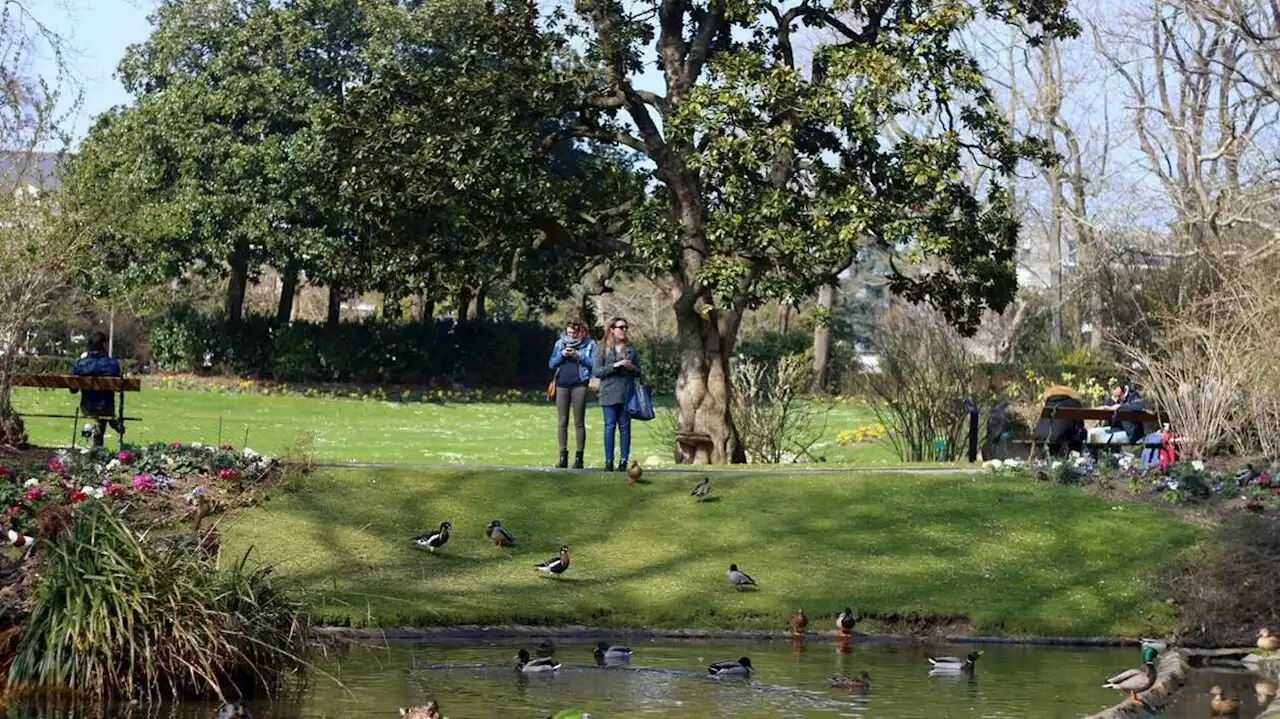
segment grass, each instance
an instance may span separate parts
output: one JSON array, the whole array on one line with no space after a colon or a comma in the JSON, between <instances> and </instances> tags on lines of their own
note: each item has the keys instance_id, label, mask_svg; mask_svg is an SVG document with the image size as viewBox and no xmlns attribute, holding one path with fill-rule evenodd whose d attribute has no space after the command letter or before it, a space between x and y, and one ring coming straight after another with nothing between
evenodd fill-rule
<instances>
[{"instance_id":1,"label":"grass","mask_svg":"<svg viewBox=\"0 0 1280 719\"><path fill-rule=\"evenodd\" d=\"M1130 636L1161 632L1172 624L1171 610L1151 588L1157 573L1195 540L1198 532L1169 510L1145 505L1121 505L1072 488L988 475L761 474L715 477L712 502L696 504L688 494L697 478L650 471L644 484L628 488L620 475L390 469L321 471L305 478L298 489L224 520L224 546L237 553L252 545L285 576L307 587L317 618L366 626L533 623L666 627L778 628L801 605L822 630L846 604L865 612L969 616L977 633L1013 635ZM438 556L412 548L410 537L450 520L456 534ZM561 542L572 545L572 567L560 578L542 576L532 565L553 555ZM517 547L497 552L486 543L483 527L496 517L516 535ZM759 580L759 591L734 593L723 576L732 561Z\"/></svg>"},{"instance_id":2,"label":"grass","mask_svg":"<svg viewBox=\"0 0 1280 719\"><path fill-rule=\"evenodd\" d=\"M277 395L260 395L145 387L143 391L127 396L126 413L143 419L129 426L128 441L140 444L170 441L245 444L262 453L286 455L302 440L312 448L316 460L548 466L555 461L556 414L550 403L508 403L432 404ZM885 441L843 448L836 443L837 434L875 421L866 406L842 402L830 414L822 446L816 450L831 463L881 467L899 463ZM14 402L19 412L72 414L77 398L63 390L14 389ZM48 447L69 443L73 420L31 417L25 419L33 443ZM655 423L634 422L632 457L645 463L651 457L665 463L672 463L672 449L661 447L654 436ZM594 404L587 409L587 462L602 463L600 410Z\"/></svg>"}]
</instances>

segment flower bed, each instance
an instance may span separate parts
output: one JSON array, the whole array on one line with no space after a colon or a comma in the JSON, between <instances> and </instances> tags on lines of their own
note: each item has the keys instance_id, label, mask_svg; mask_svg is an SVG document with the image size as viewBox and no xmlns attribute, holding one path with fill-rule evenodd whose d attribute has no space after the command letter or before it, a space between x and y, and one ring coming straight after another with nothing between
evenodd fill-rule
<instances>
[{"instance_id":1,"label":"flower bed","mask_svg":"<svg viewBox=\"0 0 1280 719\"><path fill-rule=\"evenodd\" d=\"M1177 462L1163 471L1156 467L1145 470L1131 454L1100 458L1098 462L1074 452L1068 458L1049 461L1025 462L1017 459L991 460L983 464L987 471L1029 476L1039 480L1071 485L1095 485L1100 489L1124 492L1137 497L1155 498L1170 504L1184 505L1218 501L1227 506L1255 512L1280 509L1280 460L1251 462L1240 465L1234 472L1210 470L1202 461Z\"/></svg>"},{"instance_id":2,"label":"flower bed","mask_svg":"<svg viewBox=\"0 0 1280 719\"><path fill-rule=\"evenodd\" d=\"M0 463L0 507L4 508L10 530L32 534L38 511L51 505L77 505L84 502L115 502L139 521L154 526L171 523L190 515L203 496L212 512L222 510L230 505L255 502L259 491L280 468L276 458L260 455L249 448L237 450L230 445L214 446L176 443L129 447L113 454L102 448L57 451L43 461L28 461L12 466Z\"/></svg>"}]
</instances>

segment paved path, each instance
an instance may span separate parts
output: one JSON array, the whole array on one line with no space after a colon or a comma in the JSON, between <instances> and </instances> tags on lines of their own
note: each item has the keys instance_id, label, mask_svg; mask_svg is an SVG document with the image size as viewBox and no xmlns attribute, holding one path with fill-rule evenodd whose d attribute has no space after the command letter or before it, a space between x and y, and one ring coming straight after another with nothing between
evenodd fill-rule
<instances>
[{"instance_id":1,"label":"paved path","mask_svg":"<svg viewBox=\"0 0 1280 719\"><path fill-rule=\"evenodd\" d=\"M812 473L817 474L948 474L965 475L978 474L984 471L980 465L936 467L857 467L815 466L811 464L794 464L790 465L747 465L742 468L706 468L689 465L666 468L644 468L645 474L737 474L788 475ZM344 462L319 461L311 463L313 467L328 468L395 469L428 469L538 472L576 474L598 474L603 472L599 469L571 470L537 466L462 464L442 463L396 462Z\"/></svg>"}]
</instances>

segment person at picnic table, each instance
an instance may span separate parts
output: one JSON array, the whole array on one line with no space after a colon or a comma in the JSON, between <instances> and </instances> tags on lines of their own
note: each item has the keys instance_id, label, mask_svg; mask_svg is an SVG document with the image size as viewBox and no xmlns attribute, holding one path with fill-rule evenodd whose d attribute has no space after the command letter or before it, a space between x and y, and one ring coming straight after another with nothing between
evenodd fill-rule
<instances>
[{"instance_id":1,"label":"person at picnic table","mask_svg":"<svg viewBox=\"0 0 1280 719\"><path fill-rule=\"evenodd\" d=\"M607 325L602 349L596 352L593 373L600 380L599 393L599 403L602 407L605 421L603 444L606 457L605 471L614 471L615 443L614 432L616 427L620 448L620 459L616 467L617 471L626 471L630 447L630 417L627 406L637 378L641 376L640 358L636 349L627 339L628 321L621 317L614 317Z\"/></svg>"},{"instance_id":2,"label":"person at picnic table","mask_svg":"<svg viewBox=\"0 0 1280 719\"><path fill-rule=\"evenodd\" d=\"M1144 436L1143 426L1141 422L1112 420L1110 426L1094 428L1089 433L1089 443L1096 445L1122 445L1137 441ZM1112 402L1100 408L1116 412L1141 412L1146 410L1147 402L1141 395L1137 385L1126 380L1118 383L1112 390Z\"/></svg>"},{"instance_id":3,"label":"person at picnic table","mask_svg":"<svg viewBox=\"0 0 1280 719\"><path fill-rule=\"evenodd\" d=\"M585 411L589 382L594 366L596 343L588 336L586 324L578 317L571 317L566 324L566 332L554 342L548 366L554 371L555 399L558 419L557 434L559 457L556 468L568 468L568 429L571 409L575 428L576 452L572 468L581 470L584 466L584 451L586 438Z\"/></svg>"},{"instance_id":4,"label":"person at picnic table","mask_svg":"<svg viewBox=\"0 0 1280 719\"><path fill-rule=\"evenodd\" d=\"M117 420L108 418L115 415L115 394L109 390L85 390L81 393L80 408L87 418L96 418L96 427L92 424L86 425L86 430L91 430L92 443L94 447L103 446L106 427L110 424L118 433L123 434L123 428ZM72 369L71 374L75 376L98 377L122 377L121 364L107 353L107 336L100 331L95 331L89 338L87 351L81 356ZM70 392L74 394L81 391L71 387Z\"/></svg>"}]
</instances>

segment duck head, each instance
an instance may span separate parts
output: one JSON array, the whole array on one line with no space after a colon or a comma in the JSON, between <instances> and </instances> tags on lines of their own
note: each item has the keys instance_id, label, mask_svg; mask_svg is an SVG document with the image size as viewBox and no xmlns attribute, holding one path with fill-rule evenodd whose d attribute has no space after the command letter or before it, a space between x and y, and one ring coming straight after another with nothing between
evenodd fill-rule
<instances>
[{"instance_id":1,"label":"duck head","mask_svg":"<svg viewBox=\"0 0 1280 719\"><path fill-rule=\"evenodd\" d=\"M217 715L217 719L252 719L252 716L247 708L242 704L238 702L231 702L223 705L219 710Z\"/></svg>"},{"instance_id":2,"label":"duck head","mask_svg":"<svg viewBox=\"0 0 1280 719\"><path fill-rule=\"evenodd\" d=\"M443 521L440 526L440 532L449 532L452 528L452 524L448 521Z\"/></svg>"},{"instance_id":3,"label":"duck head","mask_svg":"<svg viewBox=\"0 0 1280 719\"><path fill-rule=\"evenodd\" d=\"M1154 663L1158 653L1156 649L1152 647L1145 647L1142 652L1142 661L1144 665Z\"/></svg>"},{"instance_id":4,"label":"duck head","mask_svg":"<svg viewBox=\"0 0 1280 719\"><path fill-rule=\"evenodd\" d=\"M983 654L982 650L970 652L966 657L967 661L971 664L976 663L977 659Z\"/></svg>"},{"instance_id":5,"label":"duck head","mask_svg":"<svg viewBox=\"0 0 1280 719\"><path fill-rule=\"evenodd\" d=\"M531 657L527 649L521 648L517 654L517 659L522 663L526 663L530 661Z\"/></svg>"},{"instance_id":6,"label":"duck head","mask_svg":"<svg viewBox=\"0 0 1280 719\"><path fill-rule=\"evenodd\" d=\"M603 652L607 651L611 647L608 643L604 641L597 642L597 647L598 651Z\"/></svg>"},{"instance_id":7,"label":"duck head","mask_svg":"<svg viewBox=\"0 0 1280 719\"><path fill-rule=\"evenodd\" d=\"M1265 627L1258 630L1257 637L1267 637L1271 636L1269 628Z\"/></svg>"},{"instance_id":8,"label":"duck head","mask_svg":"<svg viewBox=\"0 0 1280 719\"><path fill-rule=\"evenodd\" d=\"M740 665L748 669L753 669L751 661L748 657L742 657L737 661Z\"/></svg>"}]
</instances>

